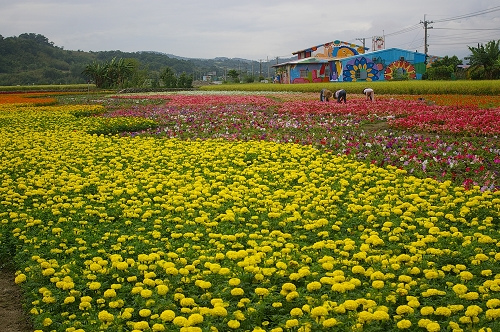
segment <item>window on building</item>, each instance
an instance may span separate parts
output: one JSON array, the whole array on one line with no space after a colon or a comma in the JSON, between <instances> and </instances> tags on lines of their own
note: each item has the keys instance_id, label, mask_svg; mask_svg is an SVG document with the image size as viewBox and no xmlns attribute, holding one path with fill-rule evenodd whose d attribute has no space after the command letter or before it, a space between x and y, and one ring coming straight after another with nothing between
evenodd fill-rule
<instances>
[{"instance_id":1,"label":"window on building","mask_svg":"<svg viewBox=\"0 0 500 332\"><path fill-rule=\"evenodd\" d=\"M355 74L356 78L357 79L362 80L366 80L367 76L367 71L363 69L358 69Z\"/></svg>"}]
</instances>

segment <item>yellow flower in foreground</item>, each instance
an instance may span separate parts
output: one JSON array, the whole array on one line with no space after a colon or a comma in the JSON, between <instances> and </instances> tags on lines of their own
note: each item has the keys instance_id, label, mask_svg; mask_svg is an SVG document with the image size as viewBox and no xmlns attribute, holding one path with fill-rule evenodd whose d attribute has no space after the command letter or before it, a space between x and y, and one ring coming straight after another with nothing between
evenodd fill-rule
<instances>
[{"instance_id":1,"label":"yellow flower in foreground","mask_svg":"<svg viewBox=\"0 0 500 332\"><path fill-rule=\"evenodd\" d=\"M322 324L324 328L325 327L327 328L335 326L337 324L337 320L334 318L330 318L325 320L324 320Z\"/></svg>"},{"instance_id":2,"label":"yellow flower in foreground","mask_svg":"<svg viewBox=\"0 0 500 332\"><path fill-rule=\"evenodd\" d=\"M22 273L18 275L15 278L15 283L18 284L19 284L26 281L26 275Z\"/></svg>"},{"instance_id":3,"label":"yellow flower in foreground","mask_svg":"<svg viewBox=\"0 0 500 332\"><path fill-rule=\"evenodd\" d=\"M105 310L101 311L100 311L98 315L98 319L103 322L110 322L114 320L114 316L107 311Z\"/></svg>"},{"instance_id":4,"label":"yellow flower in foreground","mask_svg":"<svg viewBox=\"0 0 500 332\"><path fill-rule=\"evenodd\" d=\"M269 294L269 290L266 288L257 287L255 290L255 293L260 296L265 296Z\"/></svg>"},{"instance_id":5,"label":"yellow flower in foreground","mask_svg":"<svg viewBox=\"0 0 500 332\"><path fill-rule=\"evenodd\" d=\"M174 311L170 310L164 310L160 315L160 319L163 321L172 321L175 317L176 316Z\"/></svg>"},{"instance_id":6,"label":"yellow flower in foreground","mask_svg":"<svg viewBox=\"0 0 500 332\"><path fill-rule=\"evenodd\" d=\"M327 315L328 314L328 310L324 307L322 306L318 306L320 307L314 307L311 311L310 313L312 317L322 317Z\"/></svg>"},{"instance_id":7,"label":"yellow flower in foreground","mask_svg":"<svg viewBox=\"0 0 500 332\"><path fill-rule=\"evenodd\" d=\"M44 327L45 326L50 326L52 324L52 320L49 318L45 318L42 323Z\"/></svg>"},{"instance_id":8,"label":"yellow flower in foreground","mask_svg":"<svg viewBox=\"0 0 500 332\"><path fill-rule=\"evenodd\" d=\"M299 321L296 319L291 319L286 321L285 326L287 329L291 329L291 328L299 326Z\"/></svg>"},{"instance_id":9,"label":"yellow flower in foreground","mask_svg":"<svg viewBox=\"0 0 500 332\"><path fill-rule=\"evenodd\" d=\"M240 322L237 320L229 320L227 324L229 328L236 329L240 327Z\"/></svg>"},{"instance_id":10,"label":"yellow flower in foreground","mask_svg":"<svg viewBox=\"0 0 500 332\"><path fill-rule=\"evenodd\" d=\"M151 328L153 332L161 332L166 330L164 325L163 324L155 323Z\"/></svg>"},{"instance_id":11,"label":"yellow flower in foreground","mask_svg":"<svg viewBox=\"0 0 500 332\"><path fill-rule=\"evenodd\" d=\"M399 321L398 321L397 325L398 329L407 329L411 327L412 325L411 321L409 320L404 319Z\"/></svg>"}]
</instances>

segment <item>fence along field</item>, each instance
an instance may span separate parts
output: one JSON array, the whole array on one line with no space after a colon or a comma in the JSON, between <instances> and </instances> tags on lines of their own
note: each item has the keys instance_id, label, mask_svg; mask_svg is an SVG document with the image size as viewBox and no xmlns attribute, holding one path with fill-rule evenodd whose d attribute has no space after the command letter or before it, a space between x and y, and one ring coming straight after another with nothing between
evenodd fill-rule
<instances>
[{"instance_id":1,"label":"fence along field","mask_svg":"<svg viewBox=\"0 0 500 332\"><path fill-rule=\"evenodd\" d=\"M107 98L108 110L99 105L60 105L44 106L2 104L0 115L2 144L2 255L13 257L16 283L21 287L35 331L95 331L104 329L130 331L167 331L246 330L253 331L388 330L498 329L500 314L498 252L499 191L484 182L459 184L411 175L406 167L385 164L380 167L369 158L358 158L376 141L368 141L363 127L383 123L383 129L370 136L385 140L384 130L398 135L380 145L380 152L399 150L386 144L407 144L420 153L413 166L422 171L423 155L429 159L467 147L462 162L469 162L473 173L492 176L498 149L497 133L484 133L478 137L471 131L450 132L457 127L430 119L430 130L411 135L404 110L393 95L377 104L368 104L358 96L348 96L347 107L317 102L316 94L196 93ZM491 121L498 120L498 105L476 111ZM407 100L406 104L428 111L434 106ZM118 127L122 134L107 135ZM392 120L390 111L398 111Z\"/></svg>"}]
</instances>

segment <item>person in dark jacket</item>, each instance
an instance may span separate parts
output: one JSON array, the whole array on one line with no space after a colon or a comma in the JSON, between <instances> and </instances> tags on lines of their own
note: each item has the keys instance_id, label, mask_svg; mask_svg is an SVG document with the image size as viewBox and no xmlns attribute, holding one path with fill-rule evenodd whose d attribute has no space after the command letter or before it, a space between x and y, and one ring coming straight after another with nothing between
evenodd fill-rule
<instances>
[{"instance_id":1,"label":"person in dark jacket","mask_svg":"<svg viewBox=\"0 0 500 332\"><path fill-rule=\"evenodd\" d=\"M346 102L346 91L344 89L340 89L335 92L335 98L336 98L338 103L344 102L345 104Z\"/></svg>"}]
</instances>

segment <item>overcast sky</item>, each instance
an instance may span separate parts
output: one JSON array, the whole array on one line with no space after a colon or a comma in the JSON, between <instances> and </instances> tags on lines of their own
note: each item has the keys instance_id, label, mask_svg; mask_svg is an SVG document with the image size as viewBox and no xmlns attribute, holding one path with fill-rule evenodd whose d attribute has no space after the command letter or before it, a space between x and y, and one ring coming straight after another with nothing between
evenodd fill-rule
<instances>
[{"instance_id":1,"label":"overcast sky","mask_svg":"<svg viewBox=\"0 0 500 332\"><path fill-rule=\"evenodd\" d=\"M428 51L429 55L462 57L470 55L469 47L500 39L500 0L388 0L378 1L356 0L347 1L303 0L94 0L78 1L74 0L0 0L0 34L5 38L27 33L42 34L57 46L68 50L101 51L119 50L128 52L145 51L156 51L191 58L207 58L224 57L257 60L291 57L293 52L336 40L364 45L371 48L371 37L385 35L386 48L395 47L424 53L424 30L422 21L433 21L428 26L434 28L428 30Z\"/></svg>"}]
</instances>

